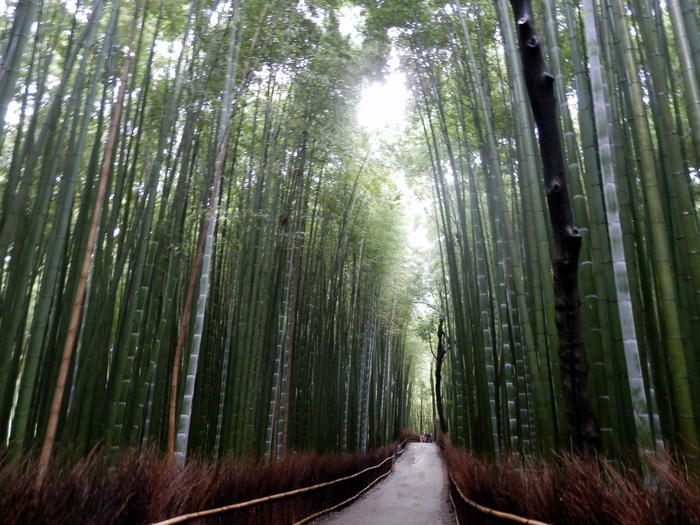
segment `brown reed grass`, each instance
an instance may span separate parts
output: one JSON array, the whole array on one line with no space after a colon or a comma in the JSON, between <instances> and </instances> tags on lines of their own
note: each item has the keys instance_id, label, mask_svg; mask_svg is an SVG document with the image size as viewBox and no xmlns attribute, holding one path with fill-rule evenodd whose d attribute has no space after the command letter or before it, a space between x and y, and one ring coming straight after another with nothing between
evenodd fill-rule
<instances>
[{"instance_id":1,"label":"brown reed grass","mask_svg":"<svg viewBox=\"0 0 700 525\"><path fill-rule=\"evenodd\" d=\"M28 458L0 465L0 523L7 525L76 525L85 524L108 525L130 525L155 522L182 514L228 505L341 478L377 464L395 452L397 443L363 454L319 456L313 453L291 453L279 461L271 463L225 460L214 463L191 461L182 469L175 468L157 451L125 453L116 459L95 453L76 461L55 461L41 489L35 487L36 461ZM353 495L391 467L391 461L383 466L349 481L308 493L198 521L197 523L286 524L331 506Z\"/></svg>"},{"instance_id":2,"label":"brown reed grass","mask_svg":"<svg viewBox=\"0 0 700 525\"><path fill-rule=\"evenodd\" d=\"M653 525L700 525L700 484L698 479L668 457L647 458L646 476L602 457L583 457L565 453L550 459L521 459L511 456L502 456L497 464L453 446L444 436L441 443L449 472L464 495L475 502L490 508L549 523L565 525ZM451 489L457 512L461 523L475 524L508 523L485 515L462 502L455 490Z\"/></svg>"}]
</instances>

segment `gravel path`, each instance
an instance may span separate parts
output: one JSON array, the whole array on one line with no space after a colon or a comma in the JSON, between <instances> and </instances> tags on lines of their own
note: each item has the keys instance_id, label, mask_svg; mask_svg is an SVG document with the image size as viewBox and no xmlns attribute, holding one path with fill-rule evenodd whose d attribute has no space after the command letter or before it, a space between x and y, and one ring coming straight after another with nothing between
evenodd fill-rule
<instances>
[{"instance_id":1,"label":"gravel path","mask_svg":"<svg viewBox=\"0 0 700 525\"><path fill-rule=\"evenodd\" d=\"M454 519L448 497L446 470L438 447L431 443L410 443L407 449L395 463L394 472L354 503L342 510L314 523L318 525L422 525L428 524L443 525L454 525Z\"/></svg>"}]
</instances>

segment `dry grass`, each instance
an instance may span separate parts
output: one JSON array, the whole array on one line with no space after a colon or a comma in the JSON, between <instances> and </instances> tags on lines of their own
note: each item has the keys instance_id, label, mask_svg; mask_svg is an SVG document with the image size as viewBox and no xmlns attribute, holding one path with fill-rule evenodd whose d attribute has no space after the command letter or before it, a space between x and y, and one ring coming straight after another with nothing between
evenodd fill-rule
<instances>
[{"instance_id":1,"label":"dry grass","mask_svg":"<svg viewBox=\"0 0 700 525\"><path fill-rule=\"evenodd\" d=\"M225 460L217 463L191 462L183 469L171 467L162 455L154 452L124 454L116 463L96 454L75 462L56 462L41 489L34 488L36 462L28 459L3 466L0 470L0 522L6 525L42 524L61 525L95 524L106 525L150 523L190 512L227 505L340 478L377 464L394 452L396 444L364 454L319 456L309 453L294 453L273 464L244 463ZM350 497L390 468L391 462L351 480L309 493L207 519L201 523L274 524L287 524Z\"/></svg>"},{"instance_id":2,"label":"dry grass","mask_svg":"<svg viewBox=\"0 0 700 525\"><path fill-rule=\"evenodd\" d=\"M490 461L475 457L464 450L458 449L445 439L443 449L449 471L465 496L480 504L491 508L550 523L573 525L615 524L626 525L677 524L700 525L700 485L697 479L667 458L650 460L646 482L635 470L622 470L610 461L602 458L583 458L568 454L559 455L553 461L537 460L523 461L507 456L497 465ZM460 496L452 489L453 498L462 523L513 523L491 518L458 501Z\"/></svg>"}]
</instances>

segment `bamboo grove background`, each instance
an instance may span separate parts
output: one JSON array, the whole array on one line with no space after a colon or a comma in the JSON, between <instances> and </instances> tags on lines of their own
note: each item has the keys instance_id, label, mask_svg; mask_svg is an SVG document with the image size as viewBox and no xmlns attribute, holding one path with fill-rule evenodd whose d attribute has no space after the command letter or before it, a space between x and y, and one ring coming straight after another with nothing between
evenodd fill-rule
<instances>
[{"instance_id":1,"label":"bamboo grove background","mask_svg":"<svg viewBox=\"0 0 700 525\"><path fill-rule=\"evenodd\" d=\"M698 384L700 280L698 252L699 85L697 3L605 0L543 1L535 3L535 20L555 83L576 223L583 236L580 270L583 334L589 365L588 383L606 454L636 461L638 451L656 452L666 444L683 454L690 465L697 465L700 389ZM427 148L427 155L412 154L413 173L430 172L441 255L436 270L449 332L448 368L446 394L452 439L481 453L513 452L526 456L569 446L558 358L551 270L551 234L546 212L539 154L522 73L512 12L505 1L473 3L445 2L415 3L410 10L396 2L392 13L378 9L371 20L380 27L390 25L410 78L418 116L414 144Z\"/></svg>"},{"instance_id":2,"label":"bamboo grove background","mask_svg":"<svg viewBox=\"0 0 700 525\"><path fill-rule=\"evenodd\" d=\"M1 21L0 129L0 436L13 456L53 441L81 456L98 443L116 450L155 443L183 460L187 454L280 456L289 447L347 451L372 447L391 439L416 413L416 374L406 341L414 331L412 300L427 295L416 275L404 263L396 189L385 161L396 162L434 204L434 293L449 341L443 378L451 439L482 454L538 454L569 446L554 321L550 228L546 216L540 161L516 45L515 23L506 0L488 2L371 0L361 4L366 22L363 45L354 44L338 30L338 9L353 2L99 0L70 2L22 0L7 9ZM555 83L576 223L583 236L580 272L583 332L589 365L589 387L606 455L633 460L666 444L697 465L700 416L700 236L697 219L700 154L700 37L695 0L543 0L535 5L535 20ZM398 51L414 97L413 125L395 151L376 154L351 117L362 80L377 75L391 47Z\"/></svg>"},{"instance_id":3,"label":"bamboo grove background","mask_svg":"<svg viewBox=\"0 0 700 525\"><path fill-rule=\"evenodd\" d=\"M187 454L276 457L289 448L344 451L366 449L394 439L407 417L409 391L395 387L408 382L409 364L402 349L411 306L400 263L397 205L386 172L368 160L369 149L358 137L353 115L361 77L369 66L331 24L325 31L303 16L294 3L148 0L72 2L27 0L6 9L0 31L4 52L0 83L2 116L16 115L3 129L0 158L2 205L0 219L0 437L12 457L41 446L51 454L54 438L61 449L82 456L98 444L113 450L154 445L171 448L180 463ZM97 215L99 227L92 241L90 223ZM170 412L173 438L167 443Z\"/></svg>"}]
</instances>

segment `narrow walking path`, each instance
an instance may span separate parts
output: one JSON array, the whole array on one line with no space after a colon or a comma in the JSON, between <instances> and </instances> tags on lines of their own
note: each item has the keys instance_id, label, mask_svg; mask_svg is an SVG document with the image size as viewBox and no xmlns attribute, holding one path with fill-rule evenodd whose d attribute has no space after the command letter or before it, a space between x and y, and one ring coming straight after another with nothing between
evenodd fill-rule
<instances>
[{"instance_id":1,"label":"narrow walking path","mask_svg":"<svg viewBox=\"0 0 700 525\"><path fill-rule=\"evenodd\" d=\"M315 522L318 525L423 525L427 524L444 525L452 525L454 520L448 498L447 473L437 445L430 443L411 443L395 464L393 473L385 480L356 502L345 509Z\"/></svg>"}]
</instances>

